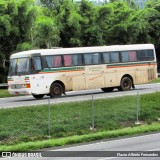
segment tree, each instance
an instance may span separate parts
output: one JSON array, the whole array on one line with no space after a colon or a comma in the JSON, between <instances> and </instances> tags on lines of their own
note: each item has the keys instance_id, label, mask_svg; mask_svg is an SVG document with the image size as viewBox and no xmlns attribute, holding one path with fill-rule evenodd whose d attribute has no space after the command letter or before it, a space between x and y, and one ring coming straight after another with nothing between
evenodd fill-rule
<instances>
[{"instance_id":1,"label":"tree","mask_svg":"<svg viewBox=\"0 0 160 160\"><path fill-rule=\"evenodd\" d=\"M151 38L151 42L155 45L157 56L158 61L160 61L160 0L149 0L146 5L146 9L150 10L149 11L147 15L146 14L145 18L148 23L149 29L149 33L147 34L149 34Z\"/></svg>"},{"instance_id":2,"label":"tree","mask_svg":"<svg viewBox=\"0 0 160 160\"><path fill-rule=\"evenodd\" d=\"M81 28L80 23L82 19L81 15L79 14L78 14L77 10L78 10L75 4L70 0L63 0L63 2L61 6L60 7L60 11L56 17L58 25L58 26L60 29L60 46L66 47L73 46L81 46L80 35Z\"/></svg>"},{"instance_id":3,"label":"tree","mask_svg":"<svg viewBox=\"0 0 160 160\"><path fill-rule=\"evenodd\" d=\"M6 77L4 74L8 75L7 74L7 69L8 69L7 65L5 68L3 65L5 61L6 63L8 58L9 59L10 54L15 48L15 38L17 35L18 28L17 27L14 22L14 19L18 13L16 2L17 1L11 0L1 0L0 3L0 43L1 41L0 46L0 82L4 82L4 78L6 83Z\"/></svg>"},{"instance_id":4,"label":"tree","mask_svg":"<svg viewBox=\"0 0 160 160\"><path fill-rule=\"evenodd\" d=\"M37 17L37 14L38 10L36 6L35 5L34 0L27 0L29 1L24 0L20 0L17 2L18 6L18 14L16 18L16 23L19 29L19 35L18 40L19 38L19 43L28 42L32 42L33 40L33 31L34 23Z\"/></svg>"},{"instance_id":5,"label":"tree","mask_svg":"<svg viewBox=\"0 0 160 160\"><path fill-rule=\"evenodd\" d=\"M160 0L149 0L147 4L146 5L146 9L150 10L149 11L145 18L147 22L148 20L150 28L149 35L150 35L152 39L152 44L153 42L156 46L156 47L160 46Z\"/></svg>"},{"instance_id":6,"label":"tree","mask_svg":"<svg viewBox=\"0 0 160 160\"><path fill-rule=\"evenodd\" d=\"M92 3L87 0L82 0L79 7L80 7L79 12L79 13L82 17L82 21L80 22L81 26L81 37L82 45L85 46L102 45L103 45L102 34L102 33L99 26L96 21L97 11L97 10L96 6L92 4Z\"/></svg>"},{"instance_id":7,"label":"tree","mask_svg":"<svg viewBox=\"0 0 160 160\"><path fill-rule=\"evenodd\" d=\"M51 11L54 11L52 10L56 11L55 14L59 14L60 12L60 7L63 3L63 0L40 0L40 1L42 5L42 6L47 8Z\"/></svg>"},{"instance_id":8,"label":"tree","mask_svg":"<svg viewBox=\"0 0 160 160\"><path fill-rule=\"evenodd\" d=\"M109 3L105 5L100 7L98 11L98 16L97 21L103 33L103 39L107 45L114 44L124 44L135 43L137 42L137 38L142 30L144 25L141 19L136 18L137 14L136 15L137 11L135 9L131 9L126 3L122 2L112 2L114 3Z\"/></svg>"},{"instance_id":9,"label":"tree","mask_svg":"<svg viewBox=\"0 0 160 160\"><path fill-rule=\"evenodd\" d=\"M18 34L18 29L16 25L15 24L15 18L18 14L18 10L17 8L16 1L12 0L1 0L0 3L0 42L1 40L0 49L0 58L7 59L8 59L11 52L15 49L16 37Z\"/></svg>"},{"instance_id":10,"label":"tree","mask_svg":"<svg viewBox=\"0 0 160 160\"><path fill-rule=\"evenodd\" d=\"M48 17L42 16L44 17L39 17L37 21L36 22L34 30L34 44L39 47L42 48L51 48L57 46L58 46L60 38L59 37L59 30L54 21L54 20Z\"/></svg>"}]
</instances>

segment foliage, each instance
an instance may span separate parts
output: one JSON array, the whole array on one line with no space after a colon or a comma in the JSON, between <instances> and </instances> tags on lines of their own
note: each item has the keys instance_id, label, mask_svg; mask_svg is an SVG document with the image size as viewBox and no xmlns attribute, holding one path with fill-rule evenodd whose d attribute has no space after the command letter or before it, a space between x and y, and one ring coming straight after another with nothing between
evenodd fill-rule
<instances>
[{"instance_id":1,"label":"foliage","mask_svg":"<svg viewBox=\"0 0 160 160\"><path fill-rule=\"evenodd\" d=\"M41 47L46 48L51 48L57 46L58 46L59 40L60 40L59 35L59 30L55 23L51 18L43 16L44 17L39 17L35 24L34 37L34 41L35 45L41 48Z\"/></svg>"},{"instance_id":2,"label":"foliage","mask_svg":"<svg viewBox=\"0 0 160 160\"><path fill-rule=\"evenodd\" d=\"M60 29L60 36L61 40L60 41L60 45L64 47L75 46L81 46L81 42L79 38L81 29L80 22L82 20L81 15L77 13L77 8L75 4L70 0L64 0L62 5L60 7L60 12L58 13L56 17L57 19L58 25Z\"/></svg>"},{"instance_id":3,"label":"foliage","mask_svg":"<svg viewBox=\"0 0 160 160\"><path fill-rule=\"evenodd\" d=\"M97 8L90 2L86 0L82 0L79 7L79 13L82 17L83 18L81 22L81 33L82 33L80 38L83 46L88 46L99 45L103 45L102 33L98 24L97 23Z\"/></svg>"},{"instance_id":4,"label":"foliage","mask_svg":"<svg viewBox=\"0 0 160 160\"><path fill-rule=\"evenodd\" d=\"M160 131L160 127L159 123L154 123L154 124L138 126L136 127L130 127L116 130L110 131L104 131L96 133L92 133L83 135L77 135L64 138L56 138L43 140L43 141L39 139L35 142L31 141L29 142L25 142L25 141L20 144L10 145L4 145L0 146L0 150L3 151L23 151L36 150L53 147L69 145L70 144L82 143L87 142L99 140L104 139L116 138L122 136L128 136L140 134L153 132L158 131ZM6 137L7 135L4 131L2 137ZM28 137L25 138L24 140L28 138Z\"/></svg>"},{"instance_id":5,"label":"foliage","mask_svg":"<svg viewBox=\"0 0 160 160\"><path fill-rule=\"evenodd\" d=\"M157 46L156 47L160 46L160 29L159 31L160 25L160 0L149 0L147 4L146 3L146 8L149 8L150 10L150 11L147 17L146 18L146 22L147 20L149 24L148 24L150 28L149 33L150 37L151 35L152 43L153 43Z\"/></svg>"},{"instance_id":6,"label":"foliage","mask_svg":"<svg viewBox=\"0 0 160 160\"><path fill-rule=\"evenodd\" d=\"M76 3L71 0L22 0L1 0L0 3L0 57L2 59L9 59L10 54L17 51L35 48L50 48L56 46L64 47L85 46L111 45L116 44L148 43L154 43L157 49L160 45L160 5L160 0L148 0L144 9L140 9L135 5L133 0L113 0L101 6L95 5L87 0L83 0L79 3Z\"/></svg>"}]
</instances>

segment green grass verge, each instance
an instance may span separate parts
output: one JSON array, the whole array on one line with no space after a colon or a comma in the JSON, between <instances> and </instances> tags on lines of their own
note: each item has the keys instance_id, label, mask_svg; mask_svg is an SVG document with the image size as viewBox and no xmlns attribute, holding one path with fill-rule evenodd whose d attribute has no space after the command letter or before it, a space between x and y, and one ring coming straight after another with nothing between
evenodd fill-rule
<instances>
[{"instance_id":1,"label":"green grass verge","mask_svg":"<svg viewBox=\"0 0 160 160\"><path fill-rule=\"evenodd\" d=\"M130 127L131 131L135 126L135 122L137 119L137 96L127 96L125 97L121 97L106 99L100 99L94 101L94 113L96 133L93 134L93 131L89 130L92 125L92 102L90 101L68 103L58 104L52 104L50 111L50 139L53 140L49 140L48 119L48 105L35 106L25 107L12 108L8 109L0 109L0 115L1 119L0 124L0 150L8 146L22 146L26 144L22 142L24 142L37 146L37 144L41 148L45 147L49 147L52 145L52 141L58 141L62 138L63 142L68 136L73 138L76 134L81 139L82 136L82 140L78 140L81 142L85 141L83 137L85 135L84 137L97 134L110 132L116 134L120 136L119 130ZM144 124L151 124L157 121L158 118L160 118L160 92L150 94L140 95L140 113L139 120ZM43 141L50 144L45 146L45 143L41 146L39 143ZM36 149L33 147L24 147L24 149ZM154 131L160 130L158 126ZM62 143L62 145L70 143L68 142ZM139 133L144 133L147 129L146 130ZM86 141L89 141L89 137ZM76 139L76 144L78 141Z\"/></svg>"},{"instance_id":2,"label":"green grass verge","mask_svg":"<svg viewBox=\"0 0 160 160\"><path fill-rule=\"evenodd\" d=\"M160 83L160 78L158 78L156 79L151 81L151 83Z\"/></svg>"},{"instance_id":3,"label":"green grass verge","mask_svg":"<svg viewBox=\"0 0 160 160\"><path fill-rule=\"evenodd\" d=\"M39 149L52 147L63 146L69 144L74 144L84 142L88 142L103 139L110 138L114 138L122 136L132 135L145 133L149 132L160 131L160 124L158 123L154 123L151 125L145 125L129 128L120 129L111 131L106 131L95 133L84 135L78 136L78 135L65 138L53 139L40 141L23 143L18 144L10 146L5 146L7 145L1 146L0 147L0 151L24 151L35 150Z\"/></svg>"},{"instance_id":4,"label":"green grass verge","mask_svg":"<svg viewBox=\"0 0 160 160\"><path fill-rule=\"evenodd\" d=\"M8 89L0 89L0 98L13 97L18 96L16 95L11 95L8 91Z\"/></svg>"},{"instance_id":5,"label":"green grass verge","mask_svg":"<svg viewBox=\"0 0 160 160\"><path fill-rule=\"evenodd\" d=\"M0 89L0 98L3 98L13 96L11 95L10 95L7 89Z\"/></svg>"}]
</instances>

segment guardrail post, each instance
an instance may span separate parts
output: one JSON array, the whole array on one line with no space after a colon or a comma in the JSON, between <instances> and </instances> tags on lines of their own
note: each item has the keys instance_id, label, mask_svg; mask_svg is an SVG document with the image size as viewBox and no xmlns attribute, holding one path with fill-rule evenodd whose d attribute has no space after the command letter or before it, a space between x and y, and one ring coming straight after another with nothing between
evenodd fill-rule
<instances>
[{"instance_id":1,"label":"guardrail post","mask_svg":"<svg viewBox=\"0 0 160 160\"><path fill-rule=\"evenodd\" d=\"M140 102L139 89L137 91L137 98L136 111L137 121L134 123L138 125L141 124L139 120L140 112Z\"/></svg>"},{"instance_id":2,"label":"guardrail post","mask_svg":"<svg viewBox=\"0 0 160 160\"><path fill-rule=\"evenodd\" d=\"M50 110L50 98L49 96L48 103L48 135L50 138L50 113L51 115Z\"/></svg>"},{"instance_id":3,"label":"guardrail post","mask_svg":"<svg viewBox=\"0 0 160 160\"><path fill-rule=\"evenodd\" d=\"M95 120L94 117L95 119L94 114L94 96L92 92L92 127L90 127L90 130L95 131L95 124L94 126L95 121L94 123Z\"/></svg>"}]
</instances>

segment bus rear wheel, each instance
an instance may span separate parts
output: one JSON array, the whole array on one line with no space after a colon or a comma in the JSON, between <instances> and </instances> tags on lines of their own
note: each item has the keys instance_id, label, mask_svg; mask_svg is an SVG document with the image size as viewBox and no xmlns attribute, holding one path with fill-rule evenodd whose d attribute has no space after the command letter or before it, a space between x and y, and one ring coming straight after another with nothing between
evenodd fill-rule
<instances>
[{"instance_id":1,"label":"bus rear wheel","mask_svg":"<svg viewBox=\"0 0 160 160\"><path fill-rule=\"evenodd\" d=\"M50 88L50 96L53 97L60 97L62 95L63 91L63 86L62 88L61 84L57 83L53 83Z\"/></svg>"},{"instance_id":2,"label":"bus rear wheel","mask_svg":"<svg viewBox=\"0 0 160 160\"><path fill-rule=\"evenodd\" d=\"M32 94L33 97L37 99L40 99L44 97L44 95L43 94L37 95Z\"/></svg>"},{"instance_id":3,"label":"bus rear wheel","mask_svg":"<svg viewBox=\"0 0 160 160\"><path fill-rule=\"evenodd\" d=\"M101 88L102 91L107 92L112 92L114 89L114 87L110 87L108 88Z\"/></svg>"},{"instance_id":4,"label":"bus rear wheel","mask_svg":"<svg viewBox=\"0 0 160 160\"><path fill-rule=\"evenodd\" d=\"M132 84L132 80L128 77L123 77L121 81L120 86L118 88L119 91L126 91L131 90Z\"/></svg>"}]
</instances>

